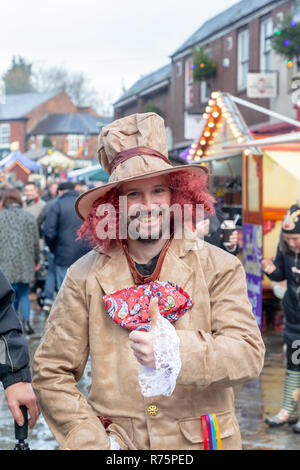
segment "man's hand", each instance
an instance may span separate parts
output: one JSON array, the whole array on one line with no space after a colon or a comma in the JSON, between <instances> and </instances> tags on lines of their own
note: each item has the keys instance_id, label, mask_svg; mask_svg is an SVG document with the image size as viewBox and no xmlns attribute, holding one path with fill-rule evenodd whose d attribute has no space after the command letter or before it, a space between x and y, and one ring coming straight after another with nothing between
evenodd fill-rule
<instances>
[{"instance_id":1,"label":"man's hand","mask_svg":"<svg viewBox=\"0 0 300 470\"><path fill-rule=\"evenodd\" d=\"M130 345L132 349L135 356L140 364L151 368L155 368L155 359L153 346L154 340L154 334L153 330L155 325L156 325L159 313L158 304L158 298L153 298L150 302L149 309L149 313L151 316L151 320L152 324L150 332L144 332L135 330L130 333L129 338L131 340Z\"/></svg>"},{"instance_id":2,"label":"man's hand","mask_svg":"<svg viewBox=\"0 0 300 470\"><path fill-rule=\"evenodd\" d=\"M276 267L272 260L273 259L268 258L264 258L262 261L262 267L263 271L267 274L270 274L276 270Z\"/></svg>"},{"instance_id":3,"label":"man's hand","mask_svg":"<svg viewBox=\"0 0 300 470\"><path fill-rule=\"evenodd\" d=\"M197 236L200 238L203 238L209 234L210 222L210 220L208 219L204 219L199 222L196 227Z\"/></svg>"},{"instance_id":4,"label":"man's hand","mask_svg":"<svg viewBox=\"0 0 300 470\"><path fill-rule=\"evenodd\" d=\"M30 416L28 421L30 428L33 428L35 424L40 413L40 411L35 394L30 383L26 382L19 382L9 386L5 389L5 393L9 408L14 418L19 426L22 426L24 423L24 418L20 406L25 405L28 409Z\"/></svg>"},{"instance_id":5,"label":"man's hand","mask_svg":"<svg viewBox=\"0 0 300 470\"><path fill-rule=\"evenodd\" d=\"M236 230L234 231L233 231L229 238L229 243L231 244L226 247L230 250L234 250L238 243L238 231Z\"/></svg>"}]
</instances>

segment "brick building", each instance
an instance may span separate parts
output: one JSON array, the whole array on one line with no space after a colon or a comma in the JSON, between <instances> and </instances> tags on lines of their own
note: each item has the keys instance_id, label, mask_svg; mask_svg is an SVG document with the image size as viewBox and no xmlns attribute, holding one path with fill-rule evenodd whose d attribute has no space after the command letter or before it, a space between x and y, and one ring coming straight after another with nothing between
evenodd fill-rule
<instances>
[{"instance_id":1,"label":"brick building","mask_svg":"<svg viewBox=\"0 0 300 470\"><path fill-rule=\"evenodd\" d=\"M23 153L28 150L41 148L44 136L50 137L54 146L59 150L73 157L83 157L91 161L96 157L97 136L101 127L111 121L111 118L101 117L91 107L77 107L64 91L54 91L50 93L29 93L6 95L4 104L0 104L0 159L10 152L11 142L18 142L20 152Z\"/></svg>"},{"instance_id":2,"label":"brick building","mask_svg":"<svg viewBox=\"0 0 300 470\"><path fill-rule=\"evenodd\" d=\"M293 119L297 119L297 111L293 106L291 98L291 79L296 70L287 67L286 61L272 51L270 39L282 19L288 12L292 13L295 19L299 18L300 4L299 0L242 0L206 22L171 54L171 64L165 67L169 72L169 86L164 89L166 107L162 109L162 115L166 115L173 152L178 153L201 134L201 120L212 90L220 90L247 101L289 117ZM239 106L242 115L250 129L256 133L273 134L295 130L294 126L278 122L266 115L244 106ZM193 50L198 47L203 47L216 64L216 76L201 82L193 81ZM273 78L273 97L268 98L248 96L247 81L249 73L264 73ZM115 117L141 111L143 106L138 106L140 93L134 92L140 81L147 83L147 78L156 76L157 71L139 81L128 90L127 97L131 102L131 107L121 106L127 96L123 95L115 104Z\"/></svg>"},{"instance_id":3,"label":"brick building","mask_svg":"<svg viewBox=\"0 0 300 470\"><path fill-rule=\"evenodd\" d=\"M43 140L44 136L49 136L54 147L71 157L89 160L93 160L97 158L97 154L98 136L100 128L111 122L112 119L108 117L100 117L94 114L81 113L55 113L46 115L43 119L39 121L33 129L27 134L28 140L31 145L35 145L36 148L40 148Z\"/></svg>"}]
</instances>

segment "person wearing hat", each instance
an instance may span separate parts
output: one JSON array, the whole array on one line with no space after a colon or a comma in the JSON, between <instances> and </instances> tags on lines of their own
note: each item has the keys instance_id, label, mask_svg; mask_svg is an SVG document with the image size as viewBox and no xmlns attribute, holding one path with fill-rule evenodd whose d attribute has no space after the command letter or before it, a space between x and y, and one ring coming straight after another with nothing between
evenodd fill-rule
<instances>
[{"instance_id":1,"label":"person wearing hat","mask_svg":"<svg viewBox=\"0 0 300 470\"><path fill-rule=\"evenodd\" d=\"M285 424L294 424L292 428L294 432L300 433L300 420L298 420L298 401L295 397L295 392L300 386L300 201L290 207L285 215L282 225L280 240L274 260L264 258L262 264L263 270L272 281L278 282L286 280L287 286L282 302L284 314L283 337L286 347L286 367L284 385L284 396L281 410L274 416L266 418L265 422L271 427L281 426Z\"/></svg>"},{"instance_id":2,"label":"person wearing hat","mask_svg":"<svg viewBox=\"0 0 300 470\"><path fill-rule=\"evenodd\" d=\"M76 211L84 221L79 235L88 239L95 248L70 267L50 313L42 340L35 354L33 364L33 384L43 414L61 449L103 450L108 449L136 450L163 449L241 449L241 437L235 412L232 386L252 380L259 375L263 365L265 348L247 294L244 270L239 260L222 250L201 240L193 229L199 205L206 211L212 211L212 199L207 190L208 173L205 167L198 165L173 166L169 163L164 120L153 112L124 117L103 128L99 137L98 155L102 168L110 174L109 182L80 196L76 203ZM91 385L87 399L78 390L76 385L83 373L89 356L91 363Z\"/></svg>"},{"instance_id":3,"label":"person wearing hat","mask_svg":"<svg viewBox=\"0 0 300 470\"><path fill-rule=\"evenodd\" d=\"M58 199L49 207L42 230L46 243L50 250L54 255L54 263L56 267L56 283L57 289L59 289L65 276L66 272L70 265L90 250L90 246L86 243L77 239L77 233L82 223L81 219L76 213L74 206L79 194L74 188L74 183L69 181L59 183L58 190Z\"/></svg>"}]
</instances>

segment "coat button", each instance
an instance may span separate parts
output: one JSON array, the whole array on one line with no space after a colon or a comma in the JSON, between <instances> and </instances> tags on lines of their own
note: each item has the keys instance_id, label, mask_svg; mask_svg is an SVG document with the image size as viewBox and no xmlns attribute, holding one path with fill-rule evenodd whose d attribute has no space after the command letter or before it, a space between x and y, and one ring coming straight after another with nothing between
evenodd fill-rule
<instances>
[{"instance_id":1,"label":"coat button","mask_svg":"<svg viewBox=\"0 0 300 470\"><path fill-rule=\"evenodd\" d=\"M155 405L150 405L147 410L148 414L152 416L156 416L158 412L158 407Z\"/></svg>"}]
</instances>

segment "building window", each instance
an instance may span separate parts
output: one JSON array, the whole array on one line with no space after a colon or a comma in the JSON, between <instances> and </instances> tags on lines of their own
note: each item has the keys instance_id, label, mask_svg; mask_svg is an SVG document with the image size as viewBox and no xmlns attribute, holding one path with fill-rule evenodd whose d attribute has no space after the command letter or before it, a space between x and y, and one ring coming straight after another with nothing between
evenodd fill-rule
<instances>
[{"instance_id":1,"label":"building window","mask_svg":"<svg viewBox=\"0 0 300 470\"><path fill-rule=\"evenodd\" d=\"M202 81L200 85L200 101L203 105L203 103L207 103L210 98L211 88L211 87L207 81Z\"/></svg>"},{"instance_id":2,"label":"building window","mask_svg":"<svg viewBox=\"0 0 300 470\"><path fill-rule=\"evenodd\" d=\"M82 151L84 146L85 140L85 135L74 135L70 134L69 136L68 134L68 154L71 156L75 156L80 152Z\"/></svg>"},{"instance_id":3,"label":"building window","mask_svg":"<svg viewBox=\"0 0 300 470\"><path fill-rule=\"evenodd\" d=\"M261 23L261 51L260 67L262 72L271 70L271 54L272 50L271 43L271 38L273 34L273 23L272 18L268 18Z\"/></svg>"},{"instance_id":4,"label":"building window","mask_svg":"<svg viewBox=\"0 0 300 470\"><path fill-rule=\"evenodd\" d=\"M249 67L249 30L244 30L239 33L238 38L238 90L242 90L246 89L247 85L247 78Z\"/></svg>"},{"instance_id":5,"label":"building window","mask_svg":"<svg viewBox=\"0 0 300 470\"><path fill-rule=\"evenodd\" d=\"M0 124L0 148L9 148L10 146L10 124Z\"/></svg>"},{"instance_id":6,"label":"building window","mask_svg":"<svg viewBox=\"0 0 300 470\"><path fill-rule=\"evenodd\" d=\"M193 92L193 70L192 68L193 64L193 60L194 59L190 58L185 61L185 103L186 107L190 107L192 106L194 101Z\"/></svg>"},{"instance_id":7,"label":"building window","mask_svg":"<svg viewBox=\"0 0 300 470\"><path fill-rule=\"evenodd\" d=\"M280 25L280 24L282 21L284 17L284 16L283 12L278 12L276 15L276 26Z\"/></svg>"},{"instance_id":8,"label":"building window","mask_svg":"<svg viewBox=\"0 0 300 470\"><path fill-rule=\"evenodd\" d=\"M176 65L176 75L177 77L181 77L182 75L182 62L180 61L181 62L177 62Z\"/></svg>"},{"instance_id":9,"label":"building window","mask_svg":"<svg viewBox=\"0 0 300 470\"><path fill-rule=\"evenodd\" d=\"M232 36L230 36L226 38L226 46L227 50L232 50L233 46L233 40Z\"/></svg>"}]
</instances>

